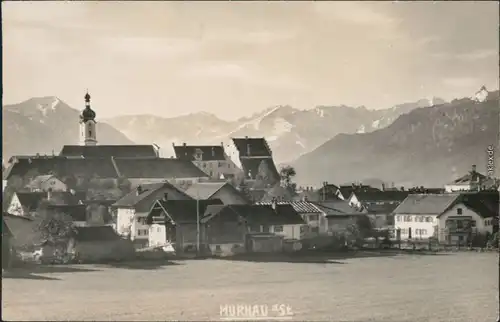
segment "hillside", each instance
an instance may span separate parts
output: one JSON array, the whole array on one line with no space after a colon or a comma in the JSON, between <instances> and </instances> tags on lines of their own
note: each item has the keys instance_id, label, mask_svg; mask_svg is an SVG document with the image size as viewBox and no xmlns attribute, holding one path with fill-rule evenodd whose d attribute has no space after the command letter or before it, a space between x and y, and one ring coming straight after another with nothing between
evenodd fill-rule
<instances>
[{"instance_id":1,"label":"hillside","mask_svg":"<svg viewBox=\"0 0 500 322\"><path fill-rule=\"evenodd\" d=\"M498 135L499 129L499 116L498 91L489 93L488 99L482 102L466 98L435 106L418 108L400 116L389 126L371 133L339 134L313 151L300 157L292 164L297 170L297 182L301 184L316 185L322 181L337 182L361 181L368 178L380 178L387 182L394 182L399 186L421 185L438 187L470 170L472 164L476 164L478 171L485 173L487 160L486 148L491 144L496 146L496 152L500 148Z\"/></svg>"},{"instance_id":2,"label":"hillside","mask_svg":"<svg viewBox=\"0 0 500 322\"><path fill-rule=\"evenodd\" d=\"M3 136L3 159L5 160L13 155L32 154L38 153L45 154L52 154L52 150L57 155L64 144L78 144L79 132L78 124L80 111L72 108L56 97L38 97L16 104L3 106L2 114ZM108 124L99 122L98 121L97 126L99 143L106 144L133 144L133 142L120 132Z\"/></svg>"}]
</instances>

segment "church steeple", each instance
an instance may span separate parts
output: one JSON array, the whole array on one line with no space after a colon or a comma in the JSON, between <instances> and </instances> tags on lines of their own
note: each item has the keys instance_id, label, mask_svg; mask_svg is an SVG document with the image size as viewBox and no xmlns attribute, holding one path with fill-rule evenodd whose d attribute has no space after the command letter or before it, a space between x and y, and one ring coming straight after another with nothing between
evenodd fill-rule
<instances>
[{"instance_id":1,"label":"church steeple","mask_svg":"<svg viewBox=\"0 0 500 322\"><path fill-rule=\"evenodd\" d=\"M84 98L85 98L85 108L83 111L81 117L83 122L84 121L85 122L89 120L94 120L96 116L96 113L91 109L90 105L90 101L91 97L89 93L87 92Z\"/></svg>"},{"instance_id":2,"label":"church steeple","mask_svg":"<svg viewBox=\"0 0 500 322\"><path fill-rule=\"evenodd\" d=\"M97 144L96 131L96 120L95 122L96 113L92 110L90 106L90 101L91 97L87 90L87 92L84 98L85 100L85 108L82 112L80 116L80 145L91 145L93 146Z\"/></svg>"}]
</instances>

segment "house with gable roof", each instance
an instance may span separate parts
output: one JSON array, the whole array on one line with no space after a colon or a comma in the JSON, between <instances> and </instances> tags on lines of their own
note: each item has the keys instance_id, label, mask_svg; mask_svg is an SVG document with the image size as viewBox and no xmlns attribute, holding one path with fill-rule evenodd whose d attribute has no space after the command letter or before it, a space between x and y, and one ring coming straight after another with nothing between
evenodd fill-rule
<instances>
[{"instance_id":1,"label":"house with gable roof","mask_svg":"<svg viewBox=\"0 0 500 322\"><path fill-rule=\"evenodd\" d=\"M153 184L140 185L120 199L114 203L111 207L113 214L116 219L115 229L119 235L130 238L133 242L136 248L140 248L147 247L149 243L149 236L150 226L146 219L152 207L158 199L191 200L193 199L185 193L171 184L166 182Z\"/></svg>"},{"instance_id":2,"label":"house with gable roof","mask_svg":"<svg viewBox=\"0 0 500 322\"><path fill-rule=\"evenodd\" d=\"M206 200L211 199L217 199L221 200L225 204L247 204L251 203L249 199L232 185L227 182L201 182L190 185L189 188L184 192L194 199Z\"/></svg>"},{"instance_id":3,"label":"house with gable roof","mask_svg":"<svg viewBox=\"0 0 500 322\"><path fill-rule=\"evenodd\" d=\"M68 189L67 185L54 175L41 175L35 177L25 188L33 192L42 191L48 191L49 189L52 191L67 191Z\"/></svg>"},{"instance_id":4,"label":"house with gable roof","mask_svg":"<svg viewBox=\"0 0 500 322\"><path fill-rule=\"evenodd\" d=\"M476 193L411 194L394 210L395 220L395 228L401 230L401 239L421 239L436 238L439 242L456 244L457 243L465 244L470 239L470 235L490 233L498 229L498 194L494 192L480 192Z\"/></svg>"},{"instance_id":5,"label":"house with gable roof","mask_svg":"<svg viewBox=\"0 0 500 322\"><path fill-rule=\"evenodd\" d=\"M476 191L485 190L494 187L496 183L494 179L486 176L476 171L476 165L472 165L471 171L463 176L457 179L452 182L445 185L445 191L448 192Z\"/></svg>"},{"instance_id":6,"label":"house with gable roof","mask_svg":"<svg viewBox=\"0 0 500 322\"><path fill-rule=\"evenodd\" d=\"M220 145L188 145L184 143L181 145L172 144L177 159L192 162L209 177L213 179L228 179L241 174L241 170L225 152L223 143Z\"/></svg>"}]
</instances>

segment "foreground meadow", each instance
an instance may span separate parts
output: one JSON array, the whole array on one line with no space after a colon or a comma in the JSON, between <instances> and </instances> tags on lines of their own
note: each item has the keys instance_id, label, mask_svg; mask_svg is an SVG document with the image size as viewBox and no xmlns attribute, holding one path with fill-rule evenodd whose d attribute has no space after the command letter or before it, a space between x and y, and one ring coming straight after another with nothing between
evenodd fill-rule
<instances>
[{"instance_id":1,"label":"foreground meadow","mask_svg":"<svg viewBox=\"0 0 500 322\"><path fill-rule=\"evenodd\" d=\"M142 263L114 265L78 265L66 267L40 267L31 271L19 271L12 275L3 277L2 290L2 316L4 320L220 320L220 305L233 304L288 305L294 313L293 321L316 320L347 321L496 321L498 309L498 254L469 253L443 255L408 255L323 259L312 262L300 262L205 260L178 261L167 264Z\"/></svg>"}]
</instances>

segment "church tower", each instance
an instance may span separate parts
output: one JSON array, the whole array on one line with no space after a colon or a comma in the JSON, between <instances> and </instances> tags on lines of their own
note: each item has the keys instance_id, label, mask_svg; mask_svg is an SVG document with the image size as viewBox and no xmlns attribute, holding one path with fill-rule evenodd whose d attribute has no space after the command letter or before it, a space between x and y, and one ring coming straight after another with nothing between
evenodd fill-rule
<instances>
[{"instance_id":1,"label":"church tower","mask_svg":"<svg viewBox=\"0 0 500 322\"><path fill-rule=\"evenodd\" d=\"M96 120L95 122L96 113L91 109L90 104L90 96L88 91L85 96L85 108L80 116L80 145L93 146L97 145L96 126Z\"/></svg>"}]
</instances>

